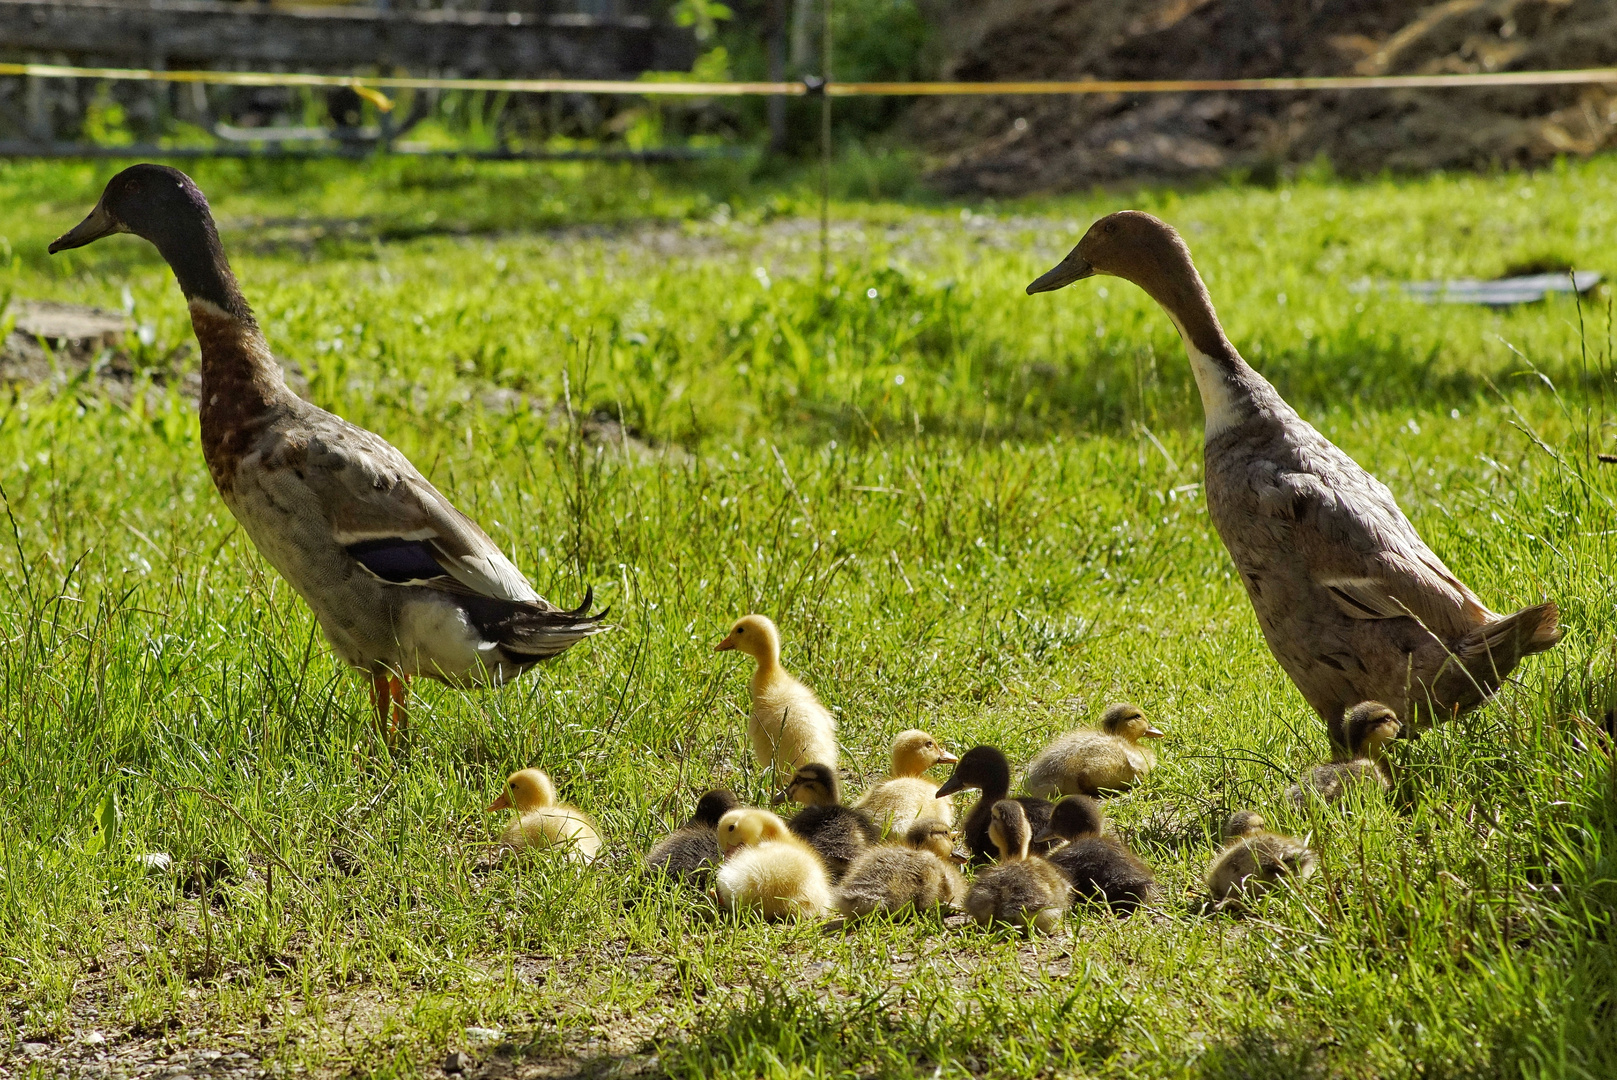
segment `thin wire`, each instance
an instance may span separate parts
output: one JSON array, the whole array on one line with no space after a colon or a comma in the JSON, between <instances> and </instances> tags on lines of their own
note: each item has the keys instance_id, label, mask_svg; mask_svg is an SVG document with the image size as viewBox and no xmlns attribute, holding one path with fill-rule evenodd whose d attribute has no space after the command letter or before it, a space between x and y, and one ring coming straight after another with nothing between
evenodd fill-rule
<instances>
[{"instance_id":1,"label":"thin wire","mask_svg":"<svg viewBox=\"0 0 1617 1080\"><path fill-rule=\"evenodd\" d=\"M1617 84L1617 67L1586 69L1427 75L1347 76L1212 80L1096 80L1016 82L870 82L826 83L822 92L835 97L888 96L1073 95L1116 93L1343 91L1382 89L1439 89L1519 86ZM521 93L591 93L654 96L802 96L812 91L802 82L704 82L566 79L468 79L391 76L365 77L295 73L103 68L0 62L0 76L256 86L291 86L396 89L488 90Z\"/></svg>"}]
</instances>

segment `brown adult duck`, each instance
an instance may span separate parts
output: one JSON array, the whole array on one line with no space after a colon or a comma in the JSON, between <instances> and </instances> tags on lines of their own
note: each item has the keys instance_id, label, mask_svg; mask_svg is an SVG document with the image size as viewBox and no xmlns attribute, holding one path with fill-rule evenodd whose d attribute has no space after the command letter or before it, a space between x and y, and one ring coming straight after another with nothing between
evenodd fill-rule
<instances>
[{"instance_id":1,"label":"brown adult duck","mask_svg":"<svg viewBox=\"0 0 1617 1080\"><path fill-rule=\"evenodd\" d=\"M1555 603L1537 604L1502 617L1486 607L1423 542L1387 488L1303 420L1241 356L1225 335L1186 244L1169 225L1141 211L1122 211L1098 220L1064 261L1026 287L1029 293L1050 291L1097 274L1118 276L1140 287L1163 307L1181 334L1201 396L1205 415L1205 483L1210 515L1244 582L1270 650L1313 708L1326 720L1336 747L1346 748L1340 723L1345 710L1366 699L1384 702L1409 724L1443 719L1475 707L1492 695L1524 656L1551 648L1561 637Z\"/></svg>"},{"instance_id":2,"label":"brown adult duck","mask_svg":"<svg viewBox=\"0 0 1617 1080\"><path fill-rule=\"evenodd\" d=\"M478 525L455 508L389 442L295 396L288 387L227 261L205 197L188 176L174 168L142 163L115 175L86 219L49 246L52 254L126 231L152 242L171 267L185 296L201 355L200 425L204 457L215 486L251 541L312 608L338 657L371 676L373 704L389 742L404 729L406 682L417 674L458 686L498 685L606 627L589 612L590 595L573 611L564 611L542 598Z\"/></svg>"}]
</instances>

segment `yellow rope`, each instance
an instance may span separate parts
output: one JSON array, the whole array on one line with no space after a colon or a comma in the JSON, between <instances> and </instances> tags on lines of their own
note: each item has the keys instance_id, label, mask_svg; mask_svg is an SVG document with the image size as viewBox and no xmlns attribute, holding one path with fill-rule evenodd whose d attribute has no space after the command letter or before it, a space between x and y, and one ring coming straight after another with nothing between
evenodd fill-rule
<instances>
[{"instance_id":1,"label":"yellow rope","mask_svg":"<svg viewBox=\"0 0 1617 1080\"><path fill-rule=\"evenodd\" d=\"M262 86L349 87L385 109L392 105L380 91L412 89L470 90L527 93L588 93L657 96L803 96L813 92L801 82L702 82L643 80L529 79L471 79L398 76L354 76L295 73L97 68L25 63L0 63L0 76ZM1617 68L1455 74L1137 81L1097 80L1012 82L832 82L822 91L836 97L887 96L1059 95L1146 93L1361 90L1378 89L1440 89L1478 87L1617 84Z\"/></svg>"}]
</instances>

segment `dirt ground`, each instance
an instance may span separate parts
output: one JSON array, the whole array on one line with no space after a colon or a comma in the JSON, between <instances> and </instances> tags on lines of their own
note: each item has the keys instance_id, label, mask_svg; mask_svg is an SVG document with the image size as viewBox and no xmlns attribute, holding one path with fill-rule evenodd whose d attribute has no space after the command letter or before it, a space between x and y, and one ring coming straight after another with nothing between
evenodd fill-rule
<instances>
[{"instance_id":1,"label":"dirt ground","mask_svg":"<svg viewBox=\"0 0 1617 1080\"><path fill-rule=\"evenodd\" d=\"M913 135L942 159L931 179L947 191L1013 195L1143 179L1170 179L1240 171L1259 176L1324 157L1344 175L1536 165L1563 154L1586 155L1617 145L1617 87L1605 86L1449 90L974 98L945 98L919 102L910 118ZM1146 79L1445 73L1581 68L1617 65L1617 0L1457 0L1424 6L1401 0L1151 0L1123 5L1099 0L996 0L957 6L943 78L955 80Z\"/></svg>"}]
</instances>

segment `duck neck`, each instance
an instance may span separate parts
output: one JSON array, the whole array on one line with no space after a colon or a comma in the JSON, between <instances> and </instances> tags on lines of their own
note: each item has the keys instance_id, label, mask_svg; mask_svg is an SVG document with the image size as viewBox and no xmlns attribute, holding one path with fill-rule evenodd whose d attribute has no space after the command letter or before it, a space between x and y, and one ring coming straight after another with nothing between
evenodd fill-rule
<instances>
[{"instance_id":1,"label":"duck neck","mask_svg":"<svg viewBox=\"0 0 1617 1080\"><path fill-rule=\"evenodd\" d=\"M980 775L980 789L983 804L991 807L994 803L1007 798L1010 786L1010 771L1008 763L1002 760L986 762Z\"/></svg>"},{"instance_id":2,"label":"duck neck","mask_svg":"<svg viewBox=\"0 0 1617 1080\"><path fill-rule=\"evenodd\" d=\"M238 422L242 413L257 413L288 393L284 379L232 271L210 215L205 213L150 238L171 268L187 300L201 355L202 411L205 428L213 421L226 424Z\"/></svg>"},{"instance_id":3,"label":"duck neck","mask_svg":"<svg viewBox=\"0 0 1617 1080\"><path fill-rule=\"evenodd\" d=\"M1182 339L1203 404L1207 440L1243 421L1257 410L1261 389L1268 384L1247 364L1225 334L1203 280L1186 252L1183 264L1157 280L1141 285L1169 315Z\"/></svg>"},{"instance_id":4,"label":"duck neck","mask_svg":"<svg viewBox=\"0 0 1617 1080\"><path fill-rule=\"evenodd\" d=\"M762 691L775 681L783 670L780 663L778 643L766 642L764 648L755 656L756 667L752 677L752 686L755 692Z\"/></svg>"}]
</instances>

